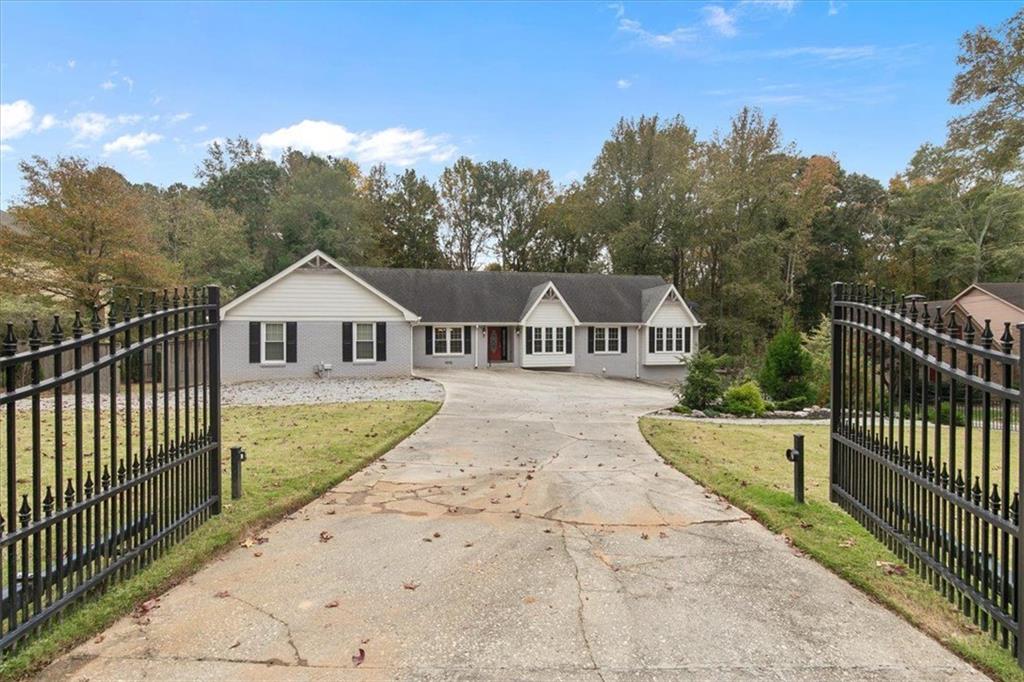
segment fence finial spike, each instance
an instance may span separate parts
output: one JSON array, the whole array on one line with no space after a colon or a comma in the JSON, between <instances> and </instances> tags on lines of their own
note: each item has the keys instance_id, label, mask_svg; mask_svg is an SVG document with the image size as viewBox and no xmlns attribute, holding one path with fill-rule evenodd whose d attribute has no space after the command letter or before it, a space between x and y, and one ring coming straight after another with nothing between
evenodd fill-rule
<instances>
[{"instance_id":1,"label":"fence finial spike","mask_svg":"<svg viewBox=\"0 0 1024 682\"><path fill-rule=\"evenodd\" d=\"M132 307L130 298L127 295L124 300L124 322L130 322L132 315Z\"/></svg>"},{"instance_id":2,"label":"fence finial spike","mask_svg":"<svg viewBox=\"0 0 1024 682\"><path fill-rule=\"evenodd\" d=\"M14 355L17 350L17 339L14 333L14 324L9 322L6 325L6 332L3 341L2 351L4 355Z\"/></svg>"},{"instance_id":3,"label":"fence finial spike","mask_svg":"<svg viewBox=\"0 0 1024 682\"><path fill-rule=\"evenodd\" d=\"M1000 340L1002 344L1003 353L1011 353L1014 340L1012 335L1010 322L1004 322L1004 330Z\"/></svg>"},{"instance_id":4,"label":"fence finial spike","mask_svg":"<svg viewBox=\"0 0 1024 682\"><path fill-rule=\"evenodd\" d=\"M53 318L53 324L50 331L51 341L54 345L60 343L64 337L64 333L60 321L60 316L54 313Z\"/></svg>"},{"instance_id":5,"label":"fence finial spike","mask_svg":"<svg viewBox=\"0 0 1024 682\"><path fill-rule=\"evenodd\" d=\"M94 333L98 332L101 326L101 320L99 310L99 306L93 305L91 309L90 324L91 329Z\"/></svg>"},{"instance_id":6,"label":"fence finial spike","mask_svg":"<svg viewBox=\"0 0 1024 682\"><path fill-rule=\"evenodd\" d=\"M36 350L41 346L42 334L40 330L37 317L32 320L29 336L29 346L31 350Z\"/></svg>"},{"instance_id":7,"label":"fence finial spike","mask_svg":"<svg viewBox=\"0 0 1024 682\"><path fill-rule=\"evenodd\" d=\"M973 343L976 332L976 330L972 316L968 315L964 326L964 337L967 343Z\"/></svg>"},{"instance_id":8,"label":"fence finial spike","mask_svg":"<svg viewBox=\"0 0 1024 682\"><path fill-rule=\"evenodd\" d=\"M19 520L22 527L24 527L28 525L32 510L28 502L28 495L23 493L21 506L19 510Z\"/></svg>"},{"instance_id":9,"label":"fence finial spike","mask_svg":"<svg viewBox=\"0 0 1024 682\"><path fill-rule=\"evenodd\" d=\"M940 306L936 306L935 309L934 328L940 333L944 331L944 325L942 313L942 309Z\"/></svg>"},{"instance_id":10,"label":"fence finial spike","mask_svg":"<svg viewBox=\"0 0 1024 682\"><path fill-rule=\"evenodd\" d=\"M108 319L108 323L110 327L116 326L118 319L117 311L116 306L116 300L111 299L109 306Z\"/></svg>"},{"instance_id":11,"label":"fence finial spike","mask_svg":"<svg viewBox=\"0 0 1024 682\"><path fill-rule=\"evenodd\" d=\"M74 503L75 495L75 489L72 483L72 478L69 477L67 480L67 485L64 493L65 501L65 506L69 506Z\"/></svg>"},{"instance_id":12,"label":"fence finial spike","mask_svg":"<svg viewBox=\"0 0 1024 682\"><path fill-rule=\"evenodd\" d=\"M987 349L991 349L993 343L994 337L991 327L991 319L985 319L984 327L982 331L981 338L982 345Z\"/></svg>"},{"instance_id":13,"label":"fence finial spike","mask_svg":"<svg viewBox=\"0 0 1024 682\"><path fill-rule=\"evenodd\" d=\"M84 331L84 324L79 310L75 310L75 318L72 325L72 331L73 337L77 339L81 337Z\"/></svg>"}]
</instances>

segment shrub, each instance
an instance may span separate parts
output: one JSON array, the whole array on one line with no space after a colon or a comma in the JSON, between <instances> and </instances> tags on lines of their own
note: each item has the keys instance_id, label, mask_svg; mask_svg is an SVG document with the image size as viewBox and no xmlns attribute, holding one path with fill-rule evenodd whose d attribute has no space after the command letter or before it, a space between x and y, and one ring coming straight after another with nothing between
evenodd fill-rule
<instances>
[{"instance_id":1,"label":"shrub","mask_svg":"<svg viewBox=\"0 0 1024 682\"><path fill-rule=\"evenodd\" d=\"M722 408L724 412L740 416L760 416L765 413L766 405L759 386L756 381L749 381L739 384L735 384L725 391L722 403Z\"/></svg>"},{"instance_id":2,"label":"shrub","mask_svg":"<svg viewBox=\"0 0 1024 682\"><path fill-rule=\"evenodd\" d=\"M801 338L795 327L791 315L785 314L782 325L766 348L763 367L758 378L762 387L773 400L780 401L800 397L808 400L812 400L812 392L808 380L812 365L811 355L801 346Z\"/></svg>"},{"instance_id":3,"label":"shrub","mask_svg":"<svg viewBox=\"0 0 1024 682\"><path fill-rule=\"evenodd\" d=\"M797 411L807 407L808 402L806 398L801 396L775 402L774 410L791 411Z\"/></svg>"},{"instance_id":4,"label":"shrub","mask_svg":"<svg viewBox=\"0 0 1024 682\"><path fill-rule=\"evenodd\" d=\"M675 386L674 391L681 404L693 409L704 410L717 402L722 397L722 382L717 373L718 362L714 356L706 351L700 351L687 362L688 374L686 379Z\"/></svg>"},{"instance_id":5,"label":"shrub","mask_svg":"<svg viewBox=\"0 0 1024 682\"><path fill-rule=\"evenodd\" d=\"M809 376L809 380L811 391L810 400L819 405L827 405L830 399L831 363L831 322L827 315L822 315L817 325L809 333L802 335L803 345L811 357L811 368Z\"/></svg>"}]
</instances>

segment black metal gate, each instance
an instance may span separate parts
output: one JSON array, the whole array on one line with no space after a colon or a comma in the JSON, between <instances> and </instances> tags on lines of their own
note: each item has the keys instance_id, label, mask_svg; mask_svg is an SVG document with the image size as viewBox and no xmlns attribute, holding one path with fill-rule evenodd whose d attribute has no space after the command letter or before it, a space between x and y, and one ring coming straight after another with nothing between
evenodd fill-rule
<instances>
[{"instance_id":1,"label":"black metal gate","mask_svg":"<svg viewBox=\"0 0 1024 682\"><path fill-rule=\"evenodd\" d=\"M921 296L904 296L859 285L834 284L832 294L832 408L830 462L831 497L984 630L1017 653L1020 663L1021 592L1016 581L1021 572L1019 505L1024 455L1018 433L1010 428L1024 413L1020 381L1022 366L1020 354L1013 355L1015 338L1010 322L993 331L991 321L959 320L954 313L924 303ZM1017 341L1024 325L1018 324Z\"/></svg>"},{"instance_id":2,"label":"black metal gate","mask_svg":"<svg viewBox=\"0 0 1024 682\"><path fill-rule=\"evenodd\" d=\"M219 288L210 287L148 296L109 310L104 324L97 309L86 323L78 313L67 332L57 316L46 333L34 319L24 345L8 323L0 352L0 374L5 382L0 396L0 419L5 445L0 533L0 650L6 651L84 596L127 578L220 509L220 429ZM153 371L130 371L148 364Z\"/></svg>"}]
</instances>

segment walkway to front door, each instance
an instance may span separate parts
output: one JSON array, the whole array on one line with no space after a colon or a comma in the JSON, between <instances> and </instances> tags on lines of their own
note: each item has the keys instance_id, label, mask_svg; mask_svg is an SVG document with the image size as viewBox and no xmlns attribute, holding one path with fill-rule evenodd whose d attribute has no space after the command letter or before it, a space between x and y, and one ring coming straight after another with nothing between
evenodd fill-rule
<instances>
[{"instance_id":1,"label":"walkway to front door","mask_svg":"<svg viewBox=\"0 0 1024 682\"><path fill-rule=\"evenodd\" d=\"M404 679L539 680L735 679L961 679L977 674L949 651L811 560L796 556L784 541L662 462L638 432L637 416L673 403L669 391L644 384L563 373L455 371L433 373L446 387L445 406L428 424L377 462L265 533L269 541L257 548L237 548L166 594L144 619L125 618L42 673L45 679L188 679L355 680ZM357 671L352 669L360 648L366 653Z\"/></svg>"}]
</instances>

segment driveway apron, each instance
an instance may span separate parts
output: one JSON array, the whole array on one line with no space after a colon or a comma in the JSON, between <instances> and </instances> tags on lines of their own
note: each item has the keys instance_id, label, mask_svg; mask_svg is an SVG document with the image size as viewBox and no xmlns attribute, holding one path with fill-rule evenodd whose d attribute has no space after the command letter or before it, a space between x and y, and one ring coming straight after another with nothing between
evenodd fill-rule
<instances>
[{"instance_id":1,"label":"driveway apron","mask_svg":"<svg viewBox=\"0 0 1024 682\"><path fill-rule=\"evenodd\" d=\"M374 464L263 534L269 541L257 547L238 547L165 595L145 618L124 618L99 637L57 661L43 675L52 679L327 680L430 679L489 680L779 679L966 679L980 675L937 643L810 560L796 555L783 540L665 464L640 436L636 418L674 402L666 389L639 383L560 373L455 370L428 374L446 387L445 406L428 424Z\"/></svg>"}]
</instances>

